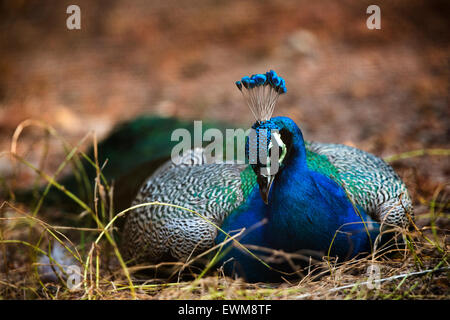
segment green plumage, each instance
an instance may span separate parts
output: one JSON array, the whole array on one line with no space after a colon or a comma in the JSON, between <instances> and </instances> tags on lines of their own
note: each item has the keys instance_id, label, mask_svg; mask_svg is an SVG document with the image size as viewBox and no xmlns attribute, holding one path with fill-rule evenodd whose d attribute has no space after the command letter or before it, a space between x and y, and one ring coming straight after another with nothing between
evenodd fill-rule
<instances>
[{"instance_id":1,"label":"green plumage","mask_svg":"<svg viewBox=\"0 0 450 320\"><path fill-rule=\"evenodd\" d=\"M244 198L246 199L252 190L257 186L256 177L255 173L254 172L251 168L252 167L248 166L243 170L240 175L241 179L241 184L242 182L241 189L242 189Z\"/></svg>"},{"instance_id":2,"label":"green plumage","mask_svg":"<svg viewBox=\"0 0 450 320\"><path fill-rule=\"evenodd\" d=\"M341 181L339 172L337 169L329 160L325 155L322 155L312 151L310 148L311 143L306 140L305 144L307 160L307 165L309 169L320 173L333 179L334 180Z\"/></svg>"}]
</instances>

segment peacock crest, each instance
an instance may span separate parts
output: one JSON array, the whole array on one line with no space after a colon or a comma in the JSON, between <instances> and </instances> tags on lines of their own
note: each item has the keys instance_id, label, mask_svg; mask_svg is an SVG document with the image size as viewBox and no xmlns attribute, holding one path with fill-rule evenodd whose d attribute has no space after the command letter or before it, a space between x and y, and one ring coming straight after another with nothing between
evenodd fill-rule
<instances>
[{"instance_id":1,"label":"peacock crest","mask_svg":"<svg viewBox=\"0 0 450 320\"><path fill-rule=\"evenodd\" d=\"M261 123L270 119L279 96L287 91L285 84L285 80L281 77L277 75L275 71L271 70L263 74L257 74L250 76L244 76L240 81L236 81L236 85L243 95L246 101L257 122Z\"/></svg>"}]
</instances>

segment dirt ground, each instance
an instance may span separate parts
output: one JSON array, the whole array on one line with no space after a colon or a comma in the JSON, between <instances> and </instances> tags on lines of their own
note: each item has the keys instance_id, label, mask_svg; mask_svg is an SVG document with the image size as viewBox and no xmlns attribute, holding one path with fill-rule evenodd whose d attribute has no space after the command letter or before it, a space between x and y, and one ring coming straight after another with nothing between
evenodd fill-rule
<instances>
[{"instance_id":1,"label":"dirt ground","mask_svg":"<svg viewBox=\"0 0 450 320\"><path fill-rule=\"evenodd\" d=\"M420 149L450 149L449 66L449 3L444 1L376 1L381 9L381 30L369 30L366 26L366 8L374 1L229 0L156 0L152 1L128 0L76 1L81 9L81 30L67 30L66 25L66 8L74 1L0 1L0 152L10 150L11 138L17 126L26 119L42 120L52 126L70 143L75 144L90 131L95 131L101 139L119 122L144 113L164 115L196 120L217 119L247 127L252 124L253 118L234 84L241 76L273 69L286 79L288 93L280 98L274 114L290 116L299 124L306 139L349 144L383 157ZM392 164L408 185L418 216L429 212L429 203L437 189L442 189L440 199L448 204L450 167L449 156L425 156L396 161ZM29 128L22 133L18 150L36 165L41 157L44 133L41 129ZM35 174L23 168L18 177L8 155L0 157L0 176L8 178L15 177L16 186L26 186L34 181ZM58 141L50 139L49 156L44 168L52 174L65 157ZM448 231L448 219L442 226ZM424 219L420 223L425 226L429 220Z\"/></svg>"}]
</instances>

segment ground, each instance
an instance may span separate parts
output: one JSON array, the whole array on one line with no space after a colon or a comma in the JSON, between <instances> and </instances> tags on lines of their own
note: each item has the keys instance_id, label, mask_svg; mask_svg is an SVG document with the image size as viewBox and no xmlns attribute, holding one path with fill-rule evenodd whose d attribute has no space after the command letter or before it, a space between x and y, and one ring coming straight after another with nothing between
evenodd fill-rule
<instances>
[{"instance_id":1,"label":"ground","mask_svg":"<svg viewBox=\"0 0 450 320\"><path fill-rule=\"evenodd\" d=\"M288 93L279 100L275 115L286 115L298 122L307 140L349 144L388 159L405 182L414 201L417 228L408 233L414 243L403 256L378 261L383 279L398 275L448 267L450 117L448 104L449 50L448 1L378 1L381 11L381 30L368 30L366 9L372 1L260 1L256 0L224 1L203 0L194 2L182 0L156 1L76 1L81 9L81 30L66 30L66 9L70 2L30 1L0 2L0 188L12 191L45 182L34 171L12 159L9 153L14 132L25 119L32 119L53 127L60 137L73 146L93 131L99 139L104 138L117 123L144 113L172 116L195 120L220 120L248 127L254 120L233 83L243 75L274 69L286 79ZM40 284L33 270L36 252L24 243L40 246L40 234L50 237L41 223L33 222L31 209L24 204L11 202L10 195L5 197L0 213L0 293L3 298L128 298L134 295L143 298L448 298L448 270L383 281L378 289L369 289L363 284L370 259L338 266L328 265L329 272L318 280L308 276L296 282L279 285L254 285L214 275L193 281L161 285L157 282L131 290L110 245L102 238L95 250L102 261L98 277L93 269L88 285L78 291L68 291L60 284ZM46 131L35 125L23 129L14 151L51 176L66 157L59 138L47 137ZM83 209L73 212L44 208L33 217L51 224L54 217L62 214L77 217ZM85 260L92 244L80 242L80 231L55 229L72 237ZM82 146L84 150L94 141L90 134ZM98 231L86 231L91 236L98 235ZM71 173L68 165L61 174ZM355 286L335 290L350 283Z\"/></svg>"}]
</instances>

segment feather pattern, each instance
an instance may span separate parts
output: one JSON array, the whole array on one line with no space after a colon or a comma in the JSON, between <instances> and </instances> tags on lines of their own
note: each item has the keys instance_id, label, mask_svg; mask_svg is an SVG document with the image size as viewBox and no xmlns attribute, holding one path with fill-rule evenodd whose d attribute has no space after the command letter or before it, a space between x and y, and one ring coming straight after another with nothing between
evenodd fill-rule
<instances>
[{"instance_id":1,"label":"feather pattern","mask_svg":"<svg viewBox=\"0 0 450 320\"><path fill-rule=\"evenodd\" d=\"M310 152L325 156L336 169L338 173L337 179L343 185L353 202L363 207L369 215L377 221L392 225L405 226L409 221L408 215L414 219L412 202L410 198L405 184L395 172L392 167L378 157L353 147L337 144L330 144L314 142L308 142L305 146Z\"/></svg>"},{"instance_id":2,"label":"feather pattern","mask_svg":"<svg viewBox=\"0 0 450 320\"><path fill-rule=\"evenodd\" d=\"M248 165L232 165L208 164L203 153L204 149L194 149L180 157L163 165L142 185L133 205L147 202L158 201L182 206L200 213L219 227L228 215L239 208L257 186L256 176ZM306 142L307 164L311 170L330 177L345 186L352 201L363 208L377 221L404 227L408 220L407 214L412 214L412 204L405 185L392 168L378 157L358 149L343 145L312 142ZM158 262L168 256L183 260L195 253L199 253L212 247L217 234L216 228L195 214L172 207L155 205L138 208L131 212L125 224L124 235L127 257L138 262Z\"/></svg>"},{"instance_id":3,"label":"feather pattern","mask_svg":"<svg viewBox=\"0 0 450 320\"><path fill-rule=\"evenodd\" d=\"M250 179L241 179L241 174L245 169L246 165L230 165L208 164L203 153L204 149L199 148L188 152L177 158L173 161L169 161L156 171L142 186L132 205L155 201L177 205L196 211L215 224L220 226L225 216L240 205L248 194L250 187L254 182ZM135 209L128 217L124 227L124 240L126 247L127 258L137 261L144 261L157 262L168 255L177 259L184 259L194 253L203 251L211 247L217 234L215 227L197 215L188 211L168 206L156 205Z\"/></svg>"}]
</instances>

